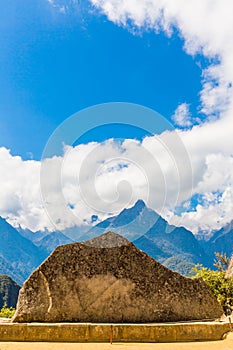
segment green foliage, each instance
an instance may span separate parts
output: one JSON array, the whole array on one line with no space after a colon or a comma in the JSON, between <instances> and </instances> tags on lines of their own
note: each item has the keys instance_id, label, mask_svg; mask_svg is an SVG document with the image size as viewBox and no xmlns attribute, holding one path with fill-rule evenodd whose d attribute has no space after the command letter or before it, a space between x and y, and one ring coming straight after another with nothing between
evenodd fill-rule
<instances>
[{"instance_id":1,"label":"green foliage","mask_svg":"<svg viewBox=\"0 0 233 350\"><path fill-rule=\"evenodd\" d=\"M14 310L16 309L12 307L8 308L5 306L4 305L0 311L0 317L5 318L12 318L16 310Z\"/></svg>"},{"instance_id":2,"label":"green foliage","mask_svg":"<svg viewBox=\"0 0 233 350\"><path fill-rule=\"evenodd\" d=\"M202 278L209 288L213 293L221 304L223 306L224 310L229 309L229 308L233 310L233 278L227 279L225 277L225 271L213 271L208 268L206 268L201 265L196 265L192 270L192 278Z\"/></svg>"},{"instance_id":3,"label":"green foliage","mask_svg":"<svg viewBox=\"0 0 233 350\"><path fill-rule=\"evenodd\" d=\"M213 253L215 254L214 266L220 271L226 271L230 263L231 259L226 256L226 253L222 254L218 252Z\"/></svg>"},{"instance_id":4,"label":"green foliage","mask_svg":"<svg viewBox=\"0 0 233 350\"><path fill-rule=\"evenodd\" d=\"M170 269L170 270L175 271L185 276L190 276L190 270L196 265L192 262L191 261L191 256L187 256L187 259L185 255L186 254L182 255L179 255L173 256L163 261L162 264Z\"/></svg>"}]
</instances>

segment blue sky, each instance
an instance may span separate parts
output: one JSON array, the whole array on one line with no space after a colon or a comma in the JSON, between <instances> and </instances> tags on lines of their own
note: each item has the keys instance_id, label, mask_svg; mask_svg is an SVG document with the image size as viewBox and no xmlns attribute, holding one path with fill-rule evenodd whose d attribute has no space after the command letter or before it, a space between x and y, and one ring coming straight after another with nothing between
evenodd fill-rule
<instances>
[{"instance_id":1,"label":"blue sky","mask_svg":"<svg viewBox=\"0 0 233 350\"><path fill-rule=\"evenodd\" d=\"M183 40L176 34L169 38L163 34L157 35L152 31L139 33L134 35L129 31L114 24L92 7L89 2L82 2L81 8L72 8L66 13L61 13L45 0L8 0L0 14L0 83L1 87L0 100L0 128L1 134L0 145L9 148L14 155L20 155L25 159L39 159L46 142L53 130L70 115L82 109L99 103L120 101L141 104L153 109L169 119L173 114L178 104L188 102L194 115L198 112L199 98L202 71L198 63L205 67L205 60L200 56L194 59L183 51ZM114 128L102 129L92 132L85 140L100 140L120 135ZM142 133L122 128L122 137L142 137Z\"/></svg>"},{"instance_id":2,"label":"blue sky","mask_svg":"<svg viewBox=\"0 0 233 350\"><path fill-rule=\"evenodd\" d=\"M0 19L0 215L14 224L34 230L55 229L50 226L51 220L45 215L44 204L41 200L41 168L45 165L45 196L53 205L47 210L55 223L59 222L63 229L90 221L92 215L98 215L99 219L105 219L107 211L116 214L123 208L131 206L139 197L174 225L182 225L195 232L219 229L233 220L233 122L233 29L232 20L233 2L229 0L188 0L130 0L7 0L1 8ZM59 127L56 135L62 148L63 136L60 132L70 116L88 107L110 102L124 102L142 105L156 111L175 127L169 132L150 134L146 130L129 126L118 125L115 116L112 125L101 125L85 134L72 147L64 146L64 154L59 158L49 156L48 162L41 162L41 156L51 135ZM74 124L84 130L89 121L84 119L87 114L82 112ZM155 124L155 128L165 120L158 116ZM82 198L81 193L90 194L89 198ZM71 211L64 209L64 199ZM68 122L72 136L76 133ZM51 146L57 145L52 138ZM77 176L82 173L82 180Z\"/></svg>"}]
</instances>

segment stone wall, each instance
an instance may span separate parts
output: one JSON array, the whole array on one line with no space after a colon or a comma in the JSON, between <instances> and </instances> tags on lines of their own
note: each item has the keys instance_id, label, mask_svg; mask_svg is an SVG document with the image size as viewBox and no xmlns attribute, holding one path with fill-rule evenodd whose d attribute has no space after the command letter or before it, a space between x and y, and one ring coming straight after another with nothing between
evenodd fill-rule
<instances>
[{"instance_id":1,"label":"stone wall","mask_svg":"<svg viewBox=\"0 0 233 350\"><path fill-rule=\"evenodd\" d=\"M197 323L160 324L144 324L140 325L130 324L115 324L111 326L110 324L72 324L68 323L62 324L23 324L0 324L0 337L1 341L10 342L93 342L109 342L111 337L114 342L167 342L204 341L221 340L230 329L229 324L225 323L206 322L204 323L197 322Z\"/></svg>"}]
</instances>

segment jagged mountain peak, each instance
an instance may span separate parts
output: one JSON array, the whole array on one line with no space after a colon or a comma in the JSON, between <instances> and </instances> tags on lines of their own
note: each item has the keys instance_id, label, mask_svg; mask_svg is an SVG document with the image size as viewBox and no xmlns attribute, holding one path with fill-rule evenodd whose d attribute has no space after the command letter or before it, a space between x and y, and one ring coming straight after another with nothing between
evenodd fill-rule
<instances>
[{"instance_id":1,"label":"jagged mountain peak","mask_svg":"<svg viewBox=\"0 0 233 350\"><path fill-rule=\"evenodd\" d=\"M116 216L112 224L113 224L113 227L117 227L126 225L133 221L143 210L147 208L145 204L142 200L138 200L132 207L123 209L118 216Z\"/></svg>"},{"instance_id":2,"label":"jagged mountain peak","mask_svg":"<svg viewBox=\"0 0 233 350\"><path fill-rule=\"evenodd\" d=\"M142 209L146 206L145 202L141 199L138 199L135 203L133 207L136 208Z\"/></svg>"},{"instance_id":3,"label":"jagged mountain peak","mask_svg":"<svg viewBox=\"0 0 233 350\"><path fill-rule=\"evenodd\" d=\"M139 199L132 207L123 209L118 215L109 218L99 223L90 229L87 233L82 239L84 241L100 235L101 234L110 231L117 233L128 239L132 241L148 231L154 224L158 218L158 214L151 209L147 208L147 207L143 200Z\"/></svg>"}]
</instances>

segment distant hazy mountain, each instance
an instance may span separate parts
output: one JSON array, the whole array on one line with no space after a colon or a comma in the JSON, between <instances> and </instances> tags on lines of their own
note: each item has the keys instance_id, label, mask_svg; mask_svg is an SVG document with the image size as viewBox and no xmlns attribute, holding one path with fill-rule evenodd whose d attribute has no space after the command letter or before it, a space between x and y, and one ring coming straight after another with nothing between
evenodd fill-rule
<instances>
[{"instance_id":1,"label":"distant hazy mountain","mask_svg":"<svg viewBox=\"0 0 233 350\"><path fill-rule=\"evenodd\" d=\"M22 283L24 280L20 271L19 272L17 268L15 268L9 263L1 256L0 257L0 274L5 274L12 277L17 281L20 283Z\"/></svg>"},{"instance_id":2,"label":"distant hazy mountain","mask_svg":"<svg viewBox=\"0 0 233 350\"><path fill-rule=\"evenodd\" d=\"M213 235L207 242L203 242L203 245L205 249L209 251L210 254L214 255L214 252L225 253L229 257L231 257L233 253L233 221L218 231L216 231Z\"/></svg>"},{"instance_id":3,"label":"distant hazy mountain","mask_svg":"<svg viewBox=\"0 0 233 350\"><path fill-rule=\"evenodd\" d=\"M86 224L81 226L76 226L68 228L62 231L62 234L69 238L70 240L74 242L78 242L82 241L86 234L92 227L92 225L90 224Z\"/></svg>"},{"instance_id":4,"label":"distant hazy mountain","mask_svg":"<svg viewBox=\"0 0 233 350\"><path fill-rule=\"evenodd\" d=\"M195 264L202 264L208 267L212 267L213 259L204 249L192 233L183 227L176 227L171 225L154 211L146 207L145 203L141 200L138 200L132 208L125 209L118 215L107 219L93 227L85 236L85 239L90 239L104 233L104 232L111 231L119 234L133 242L135 246L165 265L171 269L186 275Z\"/></svg>"},{"instance_id":5,"label":"distant hazy mountain","mask_svg":"<svg viewBox=\"0 0 233 350\"><path fill-rule=\"evenodd\" d=\"M4 219L0 217L0 273L7 274L17 281L18 283L22 284L24 281L39 264L43 261L47 254L36 247L33 243L27 239L21 236L18 231L9 224Z\"/></svg>"},{"instance_id":6,"label":"distant hazy mountain","mask_svg":"<svg viewBox=\"0 0 233 350\"><path fill-rule=\"evenodd\" d=\"M168 224L168 222L161 217L159 218L146 234L133 242L137 247L143 250L157 260L161 262L166 266L173 270L183 273L195 264L200 263L206 266L212 266L213 263L210 257L201 246L198 241L192 233L183 227L176 227Z\"/></svg>"},{"instance_id":7,"label":"distant hazy mountain","mask_svg":"<svg viewBox=\"0 0 233 350\"><path fill-rule=\"evenodd\" d=\"M99 235L105 232L110 231L117 233L128 239L132 241L144 234L152 227L158 218L158 214L151 209L147 208L145 204L142 200L138 200L132 208L122 210L119 215L109 218L98 224L88 231L84 238L85 239L90 239Z\"/></svg>"},{"instance_id":8,"label":"distant hazy mountain","mask_svg":"<svg viewBox=\"0 0 233 350\"><path fill-rule=\"evenodd\" d=\"M58 246L74 242L74 241L62 233L60 232L56 232L42 231L33 232L27 229L25 230L19 227L18 231L21 235L29 240L42 251L47 255L48 255Z\"/></svg>"},{"instance_id":9,"label":"distant hazy mountain","mask_svg":"<svg viewBox=\"0 0 233 350\"><path fill-rule=\"evenodd\" d=\"M23 229L20 227L16 229L20 234L22 236L29 240L39 247L46 250L46 252L50 252L57 246L78 241L82 241L85 237L85 233L91 229L92 225L82 225L84 226L79 226L68 228L62 231L63 232L57 231L51 232L46 230L44 231L39 231L33 232L28 229Z\"/></svg>"},{"instance_id":10,"label":"distant hazy mountain","mask_svg":"<svg viewBox=\"0 0 233 350\"><path fill-rule=\"evenodd\" d=\"M50 231L40 231L32 232L31 230L27 229L23 229L20 227L18 227L17 230L20 234L20 235L29 240L35 244L45 237L49 232Z\"/></svg>"},{"instance_id":11,"label":"distant hazy mountain","mask_svg":"<svg viewBox=\"0 0 233 350\"><path fill-rule=\"evenodd\" d=\"M69 238L60 232L51 232L45 236L40 240L35 243L38 247L44 251L49 255L55 248L61 245L67 244L69 243L73 243L73 241Z\"/></svg>"},{"instance_id":12,"label":"distant hazy mountain","mask_svg":"<svg viewBox=\"0 0 233 350\"><path fill-rule=\"evenodd\" d=\"M145 235L144 235L132 242L138 248L145 252L152 257L157 260L161 262L164 261L172 255L167 252L165 252L156 245L156 242L155 242L151 239Z\"/></svg>"},{"instance_id":13,"label":"distant hazy mountain","mask_svg":"<svg viewBox=\"0 0 233 350\"><path fill-rule=\"evenodd\" d=\"M186 275L194 265L200 263L207 267L213 267L214 251L225 252L230 256L233 251L233 224L229 225L225 228L215 233L209 241L198 241L192 233L183 227L176 227L171 225L154 211L148 208L142 200L138 200L132 208L122 210L118 215L109 218L97 224L87 231L88 225L81 227L74 227L63 232L33 232L19 228L19 232L6 222L4 219L0 218L0 273L8 274L21 284L29 275L57 246L78 241L82 241L89 240L102 234L109 231L119 234L134 243L136 247L142 250L169 268Z\"/></svg>"},{"instance_id":14,"label":"distant hazy mountain","mask_svg":"<svg viewBox=\"0 0 233 350\"><path fill-rule=\"evenodd\" d=\"M0 310L4 305L7 307L16 307L16 305L20 288L20 286L13 280L8 276L6 275L0 275Z\"/></svg>"}]
</instances>

